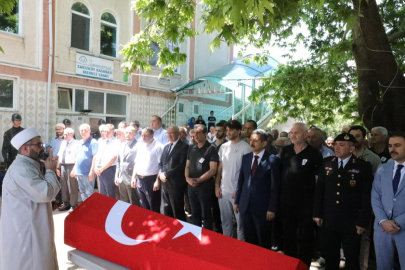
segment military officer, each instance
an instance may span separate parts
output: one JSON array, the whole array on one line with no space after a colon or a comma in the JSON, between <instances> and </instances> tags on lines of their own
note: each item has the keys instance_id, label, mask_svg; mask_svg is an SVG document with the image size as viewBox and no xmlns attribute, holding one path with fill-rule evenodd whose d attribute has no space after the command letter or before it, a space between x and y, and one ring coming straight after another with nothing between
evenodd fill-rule
<instances>
[{"instance_id":1,"label":"military officer","mask_svg":"<svg viewBox=\"0 0 405 270\"><path fill-rule=\"evenodd\" d=\"M11 144L11 141L13 137L23 130L25 129L20 126L21 124L22 118L20 114L16 113L14 113L11 119L13 123L13 127L6 131L4 134L3 138L2 153L4 160L8 168L12 163L16 157L18 153L18 150L14 148Z\"/></svg>"},{"instance_id":2,"label":"military officer","mask_svg":"<svg viewBox=\"0 0 405 270\"><path fill-rule=\"evenodd\" d=\"M71 126L72 124L70 119L65 118L62 122L65 126L65 128L72 128ZM73 139L76 139L75 134L73 134Z\"/></svg>"},{"instance_id":3,"label":"military officer","mask_svg":"<svg viewBox=\"0 0 405 270\"><path fill-rule=\"evenodd\" d=\"M356 141L352 134L342 133L336 137L334 141L335 145L334 149L336 156L325 158L319 174L315 195L313 212L314 220L323 232L323 254L326 262L325 267L326 270L335 269L339 269L340 255L340 248L342 245L346 259L346 269L359 269L360 240L362 235L368 226L371 216L371 189L373 178L372 168L370 163L359 159L353 155Z\"/></svg>"}]
</instances>

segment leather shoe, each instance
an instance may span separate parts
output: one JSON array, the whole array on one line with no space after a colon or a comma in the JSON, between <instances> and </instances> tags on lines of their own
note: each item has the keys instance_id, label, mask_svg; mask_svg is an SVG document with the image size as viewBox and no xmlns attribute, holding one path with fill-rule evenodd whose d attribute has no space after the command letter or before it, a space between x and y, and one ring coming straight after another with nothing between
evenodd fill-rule
<instances>
[{"instance_id":1,"label":"leather shoe","mask_svg":"<svg viewBox=\"0 0 405 270\"><path fill-rule=\"evenodd\" d=\"M60 211L66 211L70 209L71 208L70 204L65 204L65 203L57 210Z\"/></svg>"}]
</instances>

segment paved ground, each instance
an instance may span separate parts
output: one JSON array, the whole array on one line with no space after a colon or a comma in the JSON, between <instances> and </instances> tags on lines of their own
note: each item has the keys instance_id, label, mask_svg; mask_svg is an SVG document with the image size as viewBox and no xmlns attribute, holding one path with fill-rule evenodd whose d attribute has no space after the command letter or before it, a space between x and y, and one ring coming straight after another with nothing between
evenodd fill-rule
<instances>
[{"instance_id":1,"label":"paved ground","mask_svg":"<svg viewBox=\"0 0 405 270\"><path fill-rule=\"evenodd\" d=\"M74 249L64 244L64 221L68 213L64 212L54 211L53 218L54 216L55 234L55 244L56 244L59 267L60 270L84 269L80 267L71 263L67 258L67 252ZM313 270L319 270L323 269L317 263L313 263L310 269ZM0 198L0 210L1 208L1 196ZM0 221L1 223L1 218Z\"/></svg>"}]
</instances>

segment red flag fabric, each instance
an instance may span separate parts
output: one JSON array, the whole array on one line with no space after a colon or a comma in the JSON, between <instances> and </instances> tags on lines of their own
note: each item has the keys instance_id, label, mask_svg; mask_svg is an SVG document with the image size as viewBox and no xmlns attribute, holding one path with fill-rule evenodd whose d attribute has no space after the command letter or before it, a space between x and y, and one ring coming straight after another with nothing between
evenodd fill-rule
<instances>
[{"instance_id":1,"label":"red flag fabric","mask_svg":"<svg viewBox=\"0 0 405 270\"><path fill-rule=\"evenodd\" d=\"M97 193L95 193L65 218L65 244L80 250L131 269L211 269L263 269L302 270L307 269L306 265L297 259L293 258L213 232L191 224L168 217Z\"/></svg>"}]
</instances>

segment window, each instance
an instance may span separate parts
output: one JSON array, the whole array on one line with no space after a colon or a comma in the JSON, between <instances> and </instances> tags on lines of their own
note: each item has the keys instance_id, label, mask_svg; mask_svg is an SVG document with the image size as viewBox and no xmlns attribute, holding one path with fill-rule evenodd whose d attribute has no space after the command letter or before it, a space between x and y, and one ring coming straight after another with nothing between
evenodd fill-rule
<instances>
[{"instance_id":1,"label":"window","mask_svg":"<svg viewBox=\"0 0 405 270\"><path fill-rule=\"evenodd\" d=\"M71 110L71 89L59 88L58 91L58 108L64 110Z\"/></svg>"},{"instance_id":2,"label":"window","mask_svg":"<svg viewBox=\"0 0 405 270\"><path fill-rule=\"evenodd\" d=\"M9 15L4 12L0 12L0 30L3 31L10 33L19 34L19 6L18 1Z\"/></svg>"},{"instance_id":3,"label":"window","mask_svg":"<svg viewBox=\"0 0 405 270\"><path fill-rule=\"evenodd\" d=\"M91 112L93 113L103 113L104 111L104 93L100 92L89 91L88 96L89 98L88 109L93 111Z\"/></svg>"},{"instance_id":4,"label":"window","mask_svg":"<svg viewBox=\"0 0 405 270\"><path fill-rule=\"evenodd\" d=\"M195 104L194 105L194 114L199 114L199 105Z\"/></svg>"},{"instance_id":5,"label":"window","mask_svg":"<svg viewBox=\"0 0 405 270\"><path fill-rule=\"evenodd\" d=\"M84 50L89 51L89 47L90 25L90 14L88 9L83 3L77 2L72 6L72 18L71 41L71 47L72 47Z\"/></svg>"},{"instance_id":6,"label":"window","mask_svg":"<svg viewBox=\"0 0 405 270\"><path fill-rule=\"evenodd\" d=\"M107 93L106 98L107 103L106 106L106 112L107 114L120 115L125 115L126 113L126 96L121 95L111 94Z\"/></svg>"},{"instance_id":7,"label":"window","mask_svg":"<svg viewBox=\"0 0 405 270\"><path fill-rule=\"evenodd\" d=\"M150 45L153 52L154 52L152 57L149 61L149 64L156 67L157 65L158 58L158 54L160 51L160 47L158 43L154 42L153 41ZM171 52L173 52L176 47L178 47L178 43L173 42L171 41L167 41L166 44L170 51ZM179 71L179 67L175 67L174 69L175 73L178 73Z\"/></svg>"},{"instance_id":8,"label":"window","mask_svg":"<svg viewBox=\"0 0 405 270\"><path fill-rule=\"evenodd\" d=\"M172 52L173 52L176 47L178 47L178 43L176 43L172 41L168 40L170 41L167 41L167 45L171 53ZM174 72L177 73L178 73L179 66L178 68L178 66L174 68Z\"/></svg>"},{"instance_id":9,"label":"window","mask_svg":"<svg viewBox=\"0 0 405 270\"><path fill-rule=\"evenodd\" d=\"M116 38L117 26L116 21L113 15L107 12L106 12L102 15L101 19L101 23L100 44L100 53L104 55L113 56L111 57L116 57Z\"/></svg>"},{"instance_id":10,"label":"window","mask_svg":"<svg viewBox=\"0 0 405 270\"><path fill-rule=\"evenodd\" d=\"M12 109L14 104L14 80L0 78L0 108L5 108Z\"/></svg>"},{"instance_id":11,"label":"window","mask_svg":"<svg viewBox=\"0 0 405 270\"><path fill-rule=\"evenodd\" d=\"M85 91L83 90L76 89L75 92L75 111L78 112L82 110L84 110L84 99Z\"/></svg>"},{"instance_id":12,"label":"window","mask_svg":"<svg viewBox=\"0 0 405 270\"><path fill-rule=\"evenodd\" d=\"M153 53L154 52L152 57L149 61L149 64L152 66L157 66L158 57L159 49L160 51L159 46L159 44L155 42L153 42L150 44L152 51L153 49Z\"/></svg>"},{"instance_id":13,"label":"window","mask_svg":"<svg viewBox=\"0 0 405 270\"><path fill-rule=\"evenodd\" d=\"M178 112L183 113L184 111L184 104L183 103L179 103L178 106Z\"/></svg>"},{"instance_id":14,"label":"window","mask_svg":"<svg viewBox=\"0 0 405 270\"><path fill-rule=\"evenodd\" d=\"M126 118L127 102L127 96L120 94L115 94L98 91L58 87L58 109L65 111L67 110L75 112L79 112L83 110L91 110L90 114L98 114L103 115L107 117L113 117L117 118L122 117Z\"/></svg>"}]
</instances>

